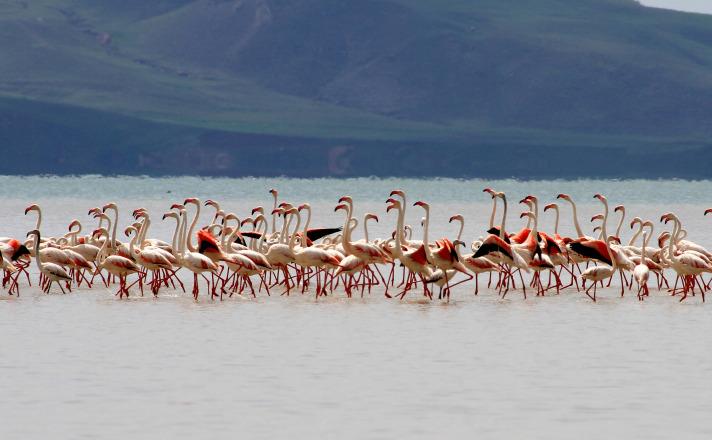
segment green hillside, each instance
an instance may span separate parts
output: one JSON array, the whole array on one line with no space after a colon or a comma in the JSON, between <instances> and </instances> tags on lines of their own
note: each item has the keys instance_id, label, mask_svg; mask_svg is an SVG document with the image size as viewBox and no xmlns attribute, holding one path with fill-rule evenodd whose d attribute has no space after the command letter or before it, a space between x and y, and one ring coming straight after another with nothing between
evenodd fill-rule
<instances>
[{"instance_id":1,"label":"green hillside","mask_svg":"<svg viewBox=\"0 0 712 440\"><path fill-rule=\"evenodd\" d=\"M39 160L25 166L35 172L182 173L243 175L252 173L313 175L373 173L371 161L415 154L458 152L468 158L452 164L454 175L474 174L475 159L493 149L526 160L555 148L578 159L609 154L662 154L684 149L704 154L711 148L712 72L712 17L645 8L630 0L181 0L177 1L41 0L0 0L0 145L23 161L53 154L70 165L51 167ZM218 167L158 158L190 157L192 153L226 157ZM493 163L487 173L507 176L512 167ZM240 164L245 156L252 157L250 169L225 164ZM277 154L288 158L281 167L269 158ZM698 177L711 173L693 161ZM295 160L305 160L309 167L289 168ZM339 166L328 163L335 150L339 156ZM0 173L21 172L3 164ZM619 163L621 176L630 168Z\"/></svg>"}]
</instances>

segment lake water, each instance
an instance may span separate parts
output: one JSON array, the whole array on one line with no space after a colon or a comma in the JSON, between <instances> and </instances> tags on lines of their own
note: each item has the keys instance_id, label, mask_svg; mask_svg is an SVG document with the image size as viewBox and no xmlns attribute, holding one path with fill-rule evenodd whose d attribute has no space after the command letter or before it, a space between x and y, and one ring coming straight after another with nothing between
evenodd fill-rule
<instances>
[{"instance_id":1,"label":"lake water","mask_svg":"<svg viewBox=\"0 0 712 440\"><path fill-rule=\"evenodd\" d=\"M416 438L711 438L712 426L708 413L712 403L711 307L694 298L684 304L652 288L650 299L640 304L632 294L621 299L615 288L600 292L596 305L574 291L524 301L520 294L511 293L503 300L486 288L475 298L472 284L454 290L451 302L425 301L416 293L404 301L388 300L376 291L365 298L346 299L342 293L317 300L310 296L234 298L219 302L175 292L162 292L159 299L135 296L122 301L103 288L47 295L23 284L20 299L0 293L0 439L92 438L252 438ZM385 237L395 226L395 215L384 213L384 202L392 188L406 189L410 204L419 199L432 203L431 235L454 237L457 229L446 220L459 212L466 217L465 240L483 235L492 203L480 190L487 185L507 192L510 203L509 230L520 228L518 200L530 192L548 204L559 191L569 193L580 205L579 222L590 232L589 217L601 210L592 193L607 194L612 207L623 202L629 211L623 239L630 237L627 222L635 215L653 220L659 233L661 212L677 211L692 239L711 248L712 220L701 215L711 205L710 182L662 181L584 181L340 180L148 178L88 178L1 177L0 235L22 237L34 226L35 217L22 215L27 204L38 203L44 208L43 234L59 235L74 217L80 219L88 230L96 223L85 215L89 208L114 200L120 205L122 226L127 223L130 210L143 205L153 214L152 237L170 239L170 226L159 217L172 203L190 196L220 200L226 210L245 216L254 205L272 206L268 188L280 189L280 199L298 203L309 201L314 208L314 226L342 225L344 215L332 212L339 195L353 195L358 216L370 210L381 218L369 231L373 237ZM562 205L561 233L572 234L570 208ZM418 226L423 210L409 206L408 223ZM542 228L550 229L554 215L545 214ZM619 216L613 214L608 229L615 227ZM213 210L205 210L202 219L207 222Z\"/></svg>"}]
</instances>

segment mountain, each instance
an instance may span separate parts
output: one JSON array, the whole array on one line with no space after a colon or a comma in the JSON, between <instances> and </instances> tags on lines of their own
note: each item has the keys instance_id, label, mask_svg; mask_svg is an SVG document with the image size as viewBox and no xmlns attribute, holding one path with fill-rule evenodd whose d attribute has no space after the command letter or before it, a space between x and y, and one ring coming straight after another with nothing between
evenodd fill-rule
<instances>
[{"instance_id":1,"label":"mountain","mask_svg":"<svg viewBox=\"0 0 712 440\"><path fill-rule=\"evenodd\" d=\"M207 175L389 175L517 177L711 177L712 125L707 120L712 111L712 17L643 7L633 0L331 0L3 0L0 5L0 143L5 156L0 173L202 174Z\"/></svg>"}]
</instances>

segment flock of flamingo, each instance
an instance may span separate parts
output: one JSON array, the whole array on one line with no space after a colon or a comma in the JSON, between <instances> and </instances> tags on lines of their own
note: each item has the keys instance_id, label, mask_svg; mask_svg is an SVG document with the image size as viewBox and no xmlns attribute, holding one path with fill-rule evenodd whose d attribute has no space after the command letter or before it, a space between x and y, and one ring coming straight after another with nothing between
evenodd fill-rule
<instances>
[{"instance_id":1,"label":"flock of flamingo","mask_svg":"<svg viewBox=\"0 0 712 440\"><path fill-rule=\"evenodd\" d=\"M0 246L3 286L9 295L20 295L20 284L32 285L29 270L33 257L39 274L39 286L48 294L54 284L63 294L75 287L91 288L97 282L107 288L116 284L119 299L148 289L156 298L162 289L186 290L178 273L182 268L193 274L192 295L197 301L203 281L210 299L223 299L225 295L255 295L279 290L281 295L304 294L313 288L316 298L342 291L348 298L380 286L386 297L404 299L409 292L418 292L431 301L437 286L438 298L449 301L452 288L471 281L475 296L479 293L479 274L488 273L487 286L504 298L509 291L520 291L526 299L528 289L538 296L575 290L596 302L598 289L616 277L620 279L620 296L633 289L641 302L650 295L650 274L654 274L656 290L683 299L698 295L703 302L712 281L704 282L703 274L712 272L712 253L686 238L687 233L674 213L663 214L659 221L672 227L657 237L657 246L650 245L655 223L636 217L629 224L634 233L626 245L619 238L625 218L625 207L616 205L613 212L621 215L613 235L608 231L609 205L604 195L596 194L603 212L590 220L598 223L591 236L585 235L578 220L577 207L571 197L561 193L556 198L570 204L576 233L574 237L561 236L558 231L560 208L557 203L546 204L542 211L555 214L555 229L549 233L539 230L539 199L531 194L520 201L525 208L521 215L528 223L516 233L508 233L506 226L508 207L506 194L486 188L493 201L487 234L470 243L471 253L462 254L464 221L463 215L452 215L449 223L460 223L456 239L441 238L432 242L429 236L430 206L421 200L412 205L423 211L422 240L413 240L413 227L405 224L406 193L394 189L386 201L386 212L395 215L395 229L387 239L369 239L367 222L380 220L370 212L361 218L365 239L352 240L352 232L359 226L351 196L341 197L333 210L345 213L342 228L310 228L312 213L309 203L297 205L279 201L278 191L272 189L273 209L267 214L263 207L254 208L249 217L241 220L233 213L226 213L215 200L207 200L204 205L215 211L209 224L196 230L203 204L195 197L173 205L161 218L176 221L171 243L147 237L152 218L144 207L132 211L134 222L123 230L128 242L118 241L119 210L115 202L88 211L98 224L89 235L82 235L82 223L73 219L63 237L46 237L41 234L42 212L36 203L26 208L25 215L36 212L36 225L23 239L0 237ZM499 204L502 210L500 223L495 224ZM673 287L665 275L676 274Z\"/></svg>"}]
</instances>

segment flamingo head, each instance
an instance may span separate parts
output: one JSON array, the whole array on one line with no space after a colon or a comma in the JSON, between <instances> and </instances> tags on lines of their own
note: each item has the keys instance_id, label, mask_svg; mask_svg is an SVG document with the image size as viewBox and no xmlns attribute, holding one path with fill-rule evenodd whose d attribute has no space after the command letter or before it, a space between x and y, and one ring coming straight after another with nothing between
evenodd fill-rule
<instances>
[{"instance_id":1,"label":"flamingo head","mask_svg":"<svg viewBox=\"0 0 712 440\"><path fill-rule=\"evenodd\" d=\"M253 219L248 217L241 221L240 224L241 227L245 225L246 224L254 224L254 220Z\"/></svg>"},{"instance_id":2,"label":"flamingo head","mask_svg":"<svg viewBox=\"0 0 712 440\"><path fill-rule=\"evenodd\" d=\"M125 236L127 237L132 233L136 232L137 230L135 226L133 225L129 226L124 230L124 232Z\"/></svg>"},{"instance_id":3,"label":"flamingo head","mask_svg":"<svg viewBox=\"0 0 712 440\"><path fill-rule=\"evenodd\" d=\"M40 207L36 204L32 204L25 209L24 214L26 215L31 211L40 211Z\"/></svg>"},{"instance_id":4,"label":"flamingo head","mask_svg":"<svg viewBox=\"0 0 712 440\"><path fill-rule=\"evenodd\" d=\"M598 220L603 220L604 218L605 217L601 214L597 214L592 217L590 221L592 222Z\"/></svg>"},{"instance_id":5,"label":"flamingo head","mask_svg":"<svg viewBox=\"0 0 712 440\"><path fill-rule=\"evenodd\" d=\"M293 206L292 204L285 202L283 202L278 205L279 208L282 208L286 210L289 210L294 207Z\"/></svg>"},{"instance_id":6,"label":"flamingo head","mask_svg":"<svg viewBox=\"0 0 712 440\"><path fill-rule=\"evenodd\" d=\"M264 208L261 206L257 206L251 210L251 215L253 215L257 212L261 213L259 214L264 214Z\"/></svg>"},{"instance_id":7,"label":"flamingo head","mask_svg":"<svg viewBox=\"0 0 712 440\"><path fill-rule=\"evenodd\" d=\"M461 240L456 240L451 243L455 246L460 246L464 247L467 245Z\"/></svg>"},{"instance_id":8,"label":"flamingo head","mask_svg":"<svg viewBox=\"0 0 712 440\"><path fill-rule=\"evenodd\" d=\"M496 191L489 187L483 189L483 192L489 193L493 199L496 195Z\"/></svg>"},{"instance_id":9,"label":"flamingo head","mask_svg":"<svg viewBox=\"0 0 712 440\"><path fill-rule=\"evenodd\" d=\"M345 204L339 203L341 204L336 205L334 209L334 212L337 212L339 210L348 210L348 208Z\"/></svg>"},{"instance_id":10,"label":"flamingo head","mask_svg":"<svg viewBox=\"0 0 712 440\"><path fill-rule=\"evenodd\" d=\"M392 196L396 195L404 199L405 199L405 193L403 190L397 189L390 192L389 197L394 197Z\"/></svg>"},{"instance_id":11,"label":"flamingo head","mask_svg":"<svg viewBox=\"0 0 712 440\"><path fill-rule=\"evenodd\" d=\"M87 215L92 216L97 216L95 215L101 212L101 209L98 207L93 208L89 209Z\"/></svg>"},{"instance_id":12,"label":"flamingo head","mask_svg":"<svg viewBox=\"0 0 712 440\"><path fill-rule=\"evenodd\" d=\"M620 237L616 236L609 236L609 241L615 242L620 245L621 244L621 240Z\"/></svg>"},{"instance_id":13,"label":"flamingo head","mask_svg":"<svg viewBox=\"0 0 712 440\"><path fill-rule=\"evenodd\" d=\"M709 208L705 210L704 213L705 217L708 213L712 213L712 208Z\"/></svg>"},{"instance_id":14,"label":"flamingo head","mask_svg":"<svg viewBox=\"0 0 712 440\"><path fill-rule=\"evenodd\" d=\"M364 219L365 221L371 219L375 220L378 224L379 220L379 219L377 215L372 213L367 213L366 215L365 213Z\"/></svg>"},{"instance_id":15,"label":"flamingo head","mask_svg":"<svg viewBox=\"0 0 712 440\"><path fill-rule=\"evenodd\" d=\"M606 197L599 193L596 194L592 197L595 198L599 200L603 203L606 203L607 201Z\"/></svg>"},{"instance_id":16,"label":"flamingo head","mask_svg":"<svg viewBox=\"0 0 712 440\"><path fill-rule=\"evenodd\" d=\"M284 214L284 209L282 208L276 208L272 210L271 215L277 215L279 216Z\"/></svg>"},{"instance_id":17,"label":"flamingo head","mask_svg":"<svg viewBox=\"0 0 712 440\"><path fill-rule=\"evenodd\" d=\"M100 236L104 235L108 236L108 232L106 228L102 227L103 228L98 228L93 231L92 233L92 237Z\"/></svg>"},{"instance_id":18,"label":"flamingo head","mask_svg":"<svg viewBox=\"0 0 712 440\"><path fill-rule=\"evenodd\" d=\"M310 210L311 210L311 207L309 203L304 203L298 207L298 211L301 211L305 209Z\"/></svg>"},{"instance_id":19,"label":"flamingo head","mask_svg":"<svg viewBox=\"0 0 712 440\"><path fill-rule=\"evenodd\" d=\"M523 211L520 215L520 219L521 218L527 217L534 218L534 214L532 212L528 211L524 212Z\"/></svg>"},{"instance_id":20,"label":"flamingo head","mask_svg":"<svg viewBox=\"0 0 712 440\"><path fill-rule=\"evenodd\" d=\"M599 231L601 230L601 226L597 226L593 228L593 231L594 233Z\"/></svg>"},{"instance_id":21,"label":"flamingo head","mask_svg":"<svg viewBox=\"0 0 712 440\"><path fill-rule=\"evenodd\" d=\"M464 218L461 214L457 214L450 217L449 222L450 223L457 220L458 221L464 222Z\"/></svg>"},{"instance_id":22,"label":"flamingo head","mask_svg":"<svg viewBox=\"0 0 712 440\"><path fill-rule=\"evenodd\" d=\"M147 212L145 208L140 208L133 211L132 216L136 219L143 217L147 217L148 216Z\"/></svg>"},{"instance_id":23,"label":"flamingo head","mask_svg":"<svg viewBox=\"0 0 712 440\"><path fill-rule=\"evenodd\" d=\"M570 201L572 200L570 196L570 195L563 193L559 193L556 198L565 200Z\"/></svg>"},{"instance_id":24,"label":"flamingo head","mask_svg":"<svg viewBox=\"0 0 712 440\"><path fill-rule=\"evenodd\" d=\"M273 195L272 196L276 198L278 195L278 191L275 189L273 188L269 190L269 193Z\"/></svg>"},{"instance_id":25,"label":"flamingo head","mask_svg":"<svg viewBox=\"0 0 712 440\"><path fill-rule=\"evenodd\" d=\"M552 203L550 204L546 204L548 205L544 206L544 212L545 212L550 209L553 209L558 210L558 206L556 203Z\"/></svg>"},{"instance_id":26,"label":"flamingo head","mask_svg":"<svg viewBox=\"0 0 712 440\"><path fill-rule=\"evenodd\" d=\"M185 209L185 205L183 204L179 204L175 203L177 204L172 204L170 208L171 210L176 209L180 211Z\"/></svg>"},{"instance_id":27,"label":"flamingo head","mask_svg":"<svg viewBox=\"0 0 712 440\"><path fill-rule=\"evenodd\" d=\"M299 212L298 209L294 208L295 207L290 207L290 208L286 210L284 214L289 214L293 215L298 213Z\"/></svg>"},{"instance_id":28,"label":"flamingo head","mask_svg":"<svg viewBox=\"0 0 712 440\"><path fill-rule=\"evenodd\" d=\"M415 206L419 206L426 210L427 210L431 207L430 206L428 203L421 201L417 201L412 205Z\"/></svg>"},{"instance_id":29,"label":"flamingo head","mask_svg":"<svg viewBox=\"0 0 712 440\"><path fill-rule=\"evenodd\" d=\"M533 202L532 197L534 196L528 195L527 196L518 202L521 204L530 204L530 206Z\"/></svg>"},{"instance_id":30,"label":"flamingo head","mask_svg":"<svg viewBox=\"0 0 712 440\"><path fill-rule=\"evenodd\" d=\"M32 235L34 235L39 236L40 234L39 230L35 229L34 229L30 231L25 235L28 237Z\"/></svg>"},{"instance_id":31,"label":"flamingo head","mask_svg":"<svg viewBox=\"0 0 712 440\"><path fill-rule=\"evenodd\" d=\"M112 202L105 204L102 208L102 212L106 212L106 210L110 209L117 210L117 206L116 203Z\"/></svg>"},{"instance_id":32,"label":"flamingo head","mask_svg":"<svg viewBox=\"0 0 712 440\"><path fill-rule=\"evenodd\" d=\"M664 222L666 225L671 219L672 213L664 213L660 218L660 222Z\"/></svg>"},{"instance_id":33,"label":"flamingo head","mask_svg":"<svg viewBox=\"0 0 712 440\"><path fill-rule=\"evenodd\" d=\"M347 195L348 196L343 196L337 201L340 203L345 203L352 204L353 202L352 198L351 197Z\"/></svg>"},{"instance_id":34,"label":"flamingo head","mask_svg":"<svg viewBox=\"0 0 712 440\"><path fill-rule=\"evenodd\" d=\"M658 238L658 247L662 248L663 247L665 242L669 239L671 235L670 232L666 232L668 231L661 233Z\"/></svg>"},{"instance_id":35,"label":"flamingo head","mask_svg":"<svg viewBox=\"0 0 712 440\"><path fill-rule=\"evenodd\" d=\"M640 223L643 221L638 217L634 217L631 222L630 225L630 229L632 229L634 228L635 224Z\"/></svg>"},{"instance_id":36,"label":"flamingo head","mask_svg":"<svg viewBox=\"0 0 712 440\"><path fill-rule=\"evenodd\" d=\"M173 212L167 212L163 214L162 219L163 220L164 220L168 217L172 217L177 218L177 214Z\"/></svg>"},{"instance_id":37,"label":"flamingo head","mask_svg":"<svg viewBox=\"0 0 712 440\"><path fill-rule=\"evenodd\" d=\"M217 210L221 209L219 203L211 199L209 199L204 202L204 206L211 206Z\"/></svg>"},{"instance_id":38,"label":"flamingo head","mask_svg":"<svg viewBox=\"0 0 712 440\"><path fill-rule=\"evenodd\" d=\"M81 228L81 224L78 219L73 219L68 226L68 230L70 231L73 229L71 228L78 227L80 230Z\"/></svg>"},{"instance_id":39,"label":"flamingo head","mask_svg":"<svg viewBox=\"0 0 712 440\"><path fill-rule=\"evenodd\" d=\"M618 205L614 208L614 212L618 212L620 211L625 213L625 207L622 205Z\"/></svg>"},{"instance_id":40,"label":"flamingo head","mask_svg":"<svg viewBox=\"0 0 712 440\"><path fill-rule=\"evenodd\" d=\"M195 198L186 198L183 203L184 205L193 204L199 207L200 203L199 199Z\"/></svg>"}]
</instances>

